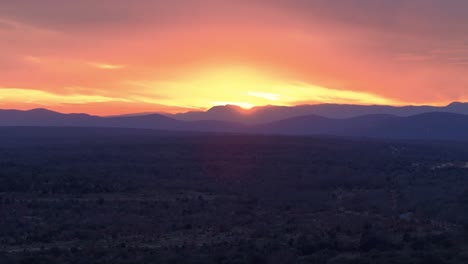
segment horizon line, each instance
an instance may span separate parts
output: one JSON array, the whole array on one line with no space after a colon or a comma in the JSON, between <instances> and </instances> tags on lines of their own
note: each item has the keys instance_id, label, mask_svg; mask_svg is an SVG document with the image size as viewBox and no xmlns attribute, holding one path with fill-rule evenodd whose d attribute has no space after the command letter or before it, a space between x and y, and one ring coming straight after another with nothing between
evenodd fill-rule
<instances>
[{"instance_id":1,"label":"horizon line","mask_svg":"<svg viewBox=\"0 0 468 264\"><path fill-rule=\"evenodd\" d=\"M254 106L250 108L245 108L241 106L234 104L222 104L202 109L196 109L189 111L177 112L173 113L161 111L154 111L132 112L117 114L103 115L84 112L74 112L60 111L45 107L40 107L24 109L10 108L0 108L0 111L17 111L26 112L38 110L45 110L51 112L62 114L82 114L91 116L106 117L130 116L135 115L145 115L158 114L162 115L171 116L195 112L204 113L208 112L212 109L220 107L231 107L236 108L239 112L246 113L253 112L258 109L270 107L280 107L289 108L309 106L334 105L339 106L361 106L366 107L379 106L399 108L408 107L428 107L441 108L448 107L455 104L468 104L468 102L458 101L454 101L447 104L407 104L401 105L379 104L363 104L341 103L323 103L309 104L287 105L276 105L270 104L264 105Z\"/></svg>"}]
</instances>

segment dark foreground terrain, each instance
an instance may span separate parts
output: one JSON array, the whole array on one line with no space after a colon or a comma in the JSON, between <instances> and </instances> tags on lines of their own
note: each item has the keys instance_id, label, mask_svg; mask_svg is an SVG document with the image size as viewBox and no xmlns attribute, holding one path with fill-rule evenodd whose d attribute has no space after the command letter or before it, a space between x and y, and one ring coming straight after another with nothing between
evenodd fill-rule
<instances>
[{"instance_id":1,"label":"dark foreground terrain","mask_svg":"<svg viewBox=\"0 0 468 264\"><path fill-rule=\"evenodd\" d=\"M468 142L414 142L308 137L255 136L157 132L144 130L68 128L0 128L0 264L19 263L43 264L56 263L111 263L115 264L152 263L373 263L468 263Z\"/></svg>"}]
</instances>

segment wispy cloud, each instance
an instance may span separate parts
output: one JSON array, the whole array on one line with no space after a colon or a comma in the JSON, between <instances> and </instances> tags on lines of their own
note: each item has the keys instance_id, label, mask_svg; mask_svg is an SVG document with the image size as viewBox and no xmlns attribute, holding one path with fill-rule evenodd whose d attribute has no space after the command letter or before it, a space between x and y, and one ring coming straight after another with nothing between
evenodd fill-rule
<instances>
[{"instance_id":1,"label":"wispy cloud","mask_svg":"<svg viewBox=\"0 0 468 264\"><path fill-rule=\"evenodd\" d=\"M64 59L52 57L44 57L28 55L29 56L23 56L23 60L27 62L52 66L60 65L61 68L65 65L70 66L92 67L91 68L106 70L115 70L127 68L126 65L119 64L115 64L99 62L90 62L81 60L73 59Z\"/></svg>"},{"instance_id":2,"label":"wispy cloud","mask_svg":"<svg viewBox=\"0 0 468 264\"><path fill-rule=\"evenodd\" d=\"M427 61L433 59L433 56L429 54L408 53L404 53L397 56L397 60L404 61L416 61L414 62L423 61Z\"/></svg>"},{"instance_id":3,"label":"wispy cloud","mask_svg":"<svg viewBox=\"0 0 468 264\"><path fill-rule=\"evenodd\" d=\"M402 102L377 95L372 93L348 90L339 90L316 86L304 83L298 83L298 84L288 87L288 90L294 89L297 90L295 97L289 97L289 105L316 103L335 103L344 104L348 103L365 104L397 105L403 104Z\"/></svg>"},{"instance_id":4,"label":"wispy cloud","mask_svg":"<svg viewBox=\"0 0 468 264\"><path fill-rule=\"evenodd\" d=\"M25 34L40 36L40 35L45 36L56 36L60 34L58 31L52 30L48 28L42 27L36 25L23 22L11 19L5 18L0 16L0 34L3 30L3 33L15 34L19 31L24 33Z\"/></svg>"},{"instance_id":5,"label":"wispy cloud","mask_svg":"<svg viewBox=\"0 0 468 264\"><path fill-rule=\"evenodd\" d=\"M56 94L40 90L26 89L22 88L0 87L0 98L2 98L3 103L8 102L17 102L42 104L46 106L48 105L61 104L82 104L94 102L131 102L131 100L123 98L117 98L98 95L80 94Z\"/></svg>"},{"instance_id":6,"label":"wispy cloud","mask_svg":"<svg viewBox=\"0 0 468 264\"><path fill-rule=\"evenodd\" d=\"M114 64L102 63L94 62L90 62L89 65L96 68L106 70L115 70L122 69L128 67L125 65Z\"/></svg>"}]
</instances>

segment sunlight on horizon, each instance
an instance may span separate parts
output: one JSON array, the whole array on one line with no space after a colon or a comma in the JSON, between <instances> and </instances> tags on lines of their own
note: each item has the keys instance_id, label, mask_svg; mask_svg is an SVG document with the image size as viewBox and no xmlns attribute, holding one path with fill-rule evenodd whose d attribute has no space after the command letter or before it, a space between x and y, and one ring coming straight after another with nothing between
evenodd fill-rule
<instances>
[{"instance_id":1,"label":"sunlight on horizon","mask_svg":"<svg viewBox=\"0 0 468 264\"><path fill-rule=\"evenodd\" d=\"M335 103L378 104L397 104L401 103L373 94L347 90L340 90L323 87L301 82L297 82L246 67L228 67L220 69L207 69L194 72L181 79L167 82L144 82L139 84L150 91L159 87L169 88L162 98L157 101L167 105L175 105L187 107L208 107L218 105L237 105L243 108L248 109L256 106L275 105L291 106L296 104Z\"/></svg>"},{"instance_id":2,"label":"sunlight on horizon","mask_svg":"<svg viewBox=\"0 0 468 264\"><path fill-rule=\"evenodd\" d=\"M391 104L396 105L401 103L369 93L346 90L338 90L314 85L303 82L292 81L283 76L271 74L247 67L225 67L221 68L208 68L190 72L181 77L168 81L127 81L126 84L133 90L139 90L138 94L123 97L119 95L81 94L77 92L60 94L31 89L13 88L3 87L0 91L0 97L4 103L20 101L24 102L35 103L42 107L50 107L55 110L60 110L60 106L73 104L78 107L87 104L115 102L123 102L131 104L145 104L150 109L152 104L156 110L159 104L174 108L169 112L180 112L184 109L206 109L220 105L236 105L247 110L255 107L268 105L289 106L304 104L337 103L368 104ZM121 66L116 65L95 65L108 70L117 69ZM83 87L71 87L69 91L77 91L84 90ZM162 90L166 92L157 92Z\"/></svg>"}]
</instances>

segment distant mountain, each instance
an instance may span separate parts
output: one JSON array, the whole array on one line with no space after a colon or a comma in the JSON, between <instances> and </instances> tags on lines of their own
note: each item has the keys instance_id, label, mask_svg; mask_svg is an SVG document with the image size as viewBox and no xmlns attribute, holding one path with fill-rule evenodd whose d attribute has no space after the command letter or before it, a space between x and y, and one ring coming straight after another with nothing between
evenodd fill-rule
<instances>
[{"instance_id":1,"label":"distant mountain","mask_svg":"<svg viewBox=\"0 0 468 264\"><path fill-rule=\"evenodd\" d=\"M219 121L197 121L191 122L181 121L159 114L154 114L131 116L124 116L106 117L94 116L86 114L64 114L44 109L34 109L29 111L13 110L0 110L0 126L29 126L52 127L104 127L127 128L137 128L163 130L188 131L219 131L234 130L238 131L244 126L227 122Z\"/></svg>"},{"instance_id":2,"label":"distant mountain","mask_svg":"<svg viewBox=\"0 0 468 264\"><path fill-rule=\"evenodd\" d=\"M314 115L330 118L336 118L340 119L356 117L365 115L384 114L404 117L431 112L442 112L462 114L468 115L468 103L460 103L456 102L443 107L425 106L405 106L399 107L380 105L349 105L329 104L307 105L294 106L290 107L284 106L267 106L255 107L250 110L246 110L239 107L231 105L221 106L216 106L204 112L200 111L190 112L171 115L166 115L178 120L185 121L213 120L235 122L250 124L268 123L299 116Z\"/></svg>"},{"instance_id":3,"label":"distant mountain","mask_svg":"<svg viewBox=\"0 0 468 264\"><path fill-rule=\"evenodd\" d=\"M211 108L206 111L195 111L184 113L169 115L169 116L178 120L187 121L215 120L237 122L242 122L247 121L246 119L252 118L247 114L247 110L241 108L241 107L233 105L226 105L224 106L216 106Z\"/></svg>"},{"instance_id":4,"label":"distant mountain","mask_svg":"<svg viewBox=\"0 0 468 264\"><path fill-rule=\"evenodd\" d=\"M94 126L99 124L101 119L100 117L87 115L88 114L63 114L55 112L45 109L34 109L26 111L14 110L0 110L0 125L3 126Z\"/></svg>"},{"instance_id":5,"label":"distant mountain","mask_svg":"<svg viewBox=\"0 0 468 264\"><path fill-rule=\"evenodd\" d=\"M346 119L332 119L316 116L310 116L298 117L256 126L255 125L255 133L274 134L303 135L328 135L354 137L388 138L391 139L415 139L438 140L468 140L468 115L464 115L448 113L435 112L406 117L400 117L389 115L370 115Z\"/></svg>"},{"instance_id":6,"label":"distant mountain","mask_svg":"<svg viewBox=\"0 0 468 264\"><path fill-rule=\"evenodd\" d=\"M361 137L399 139L455 140L468 140L468 115L457 114L444 112L432 112L408 116L400 116L385 114L375 114L341 119L312 115L298 116L277 121L258 124L246 124L234 122L212 120L192 121L182 121L158 114L153 114L137 116L102 117L83 114L63 114L43 109L34 109L29 111L9 110L0 110L0 126L62 127L95 127L118 128L132 128L173 131L224 132L233 133L277 134L292 135L328 135L352 137ZM236 107L228 108L221 107L213 110L218 113L237 112ZM455 104L448 107L464 109L464 105Z\"/></svg>"}]
</instances>

